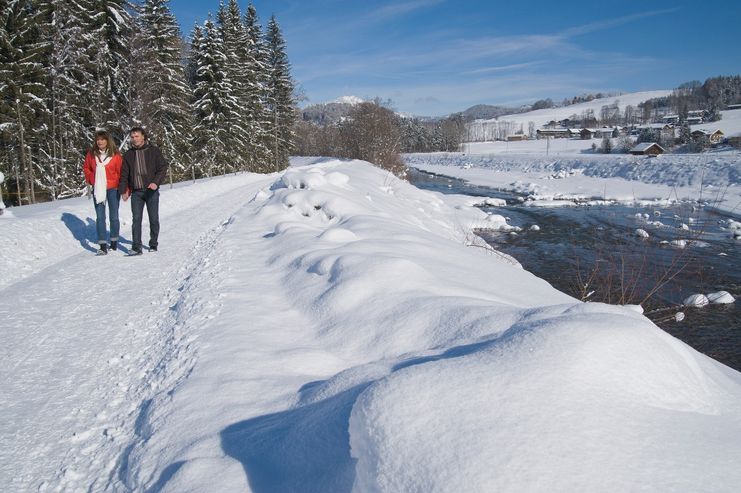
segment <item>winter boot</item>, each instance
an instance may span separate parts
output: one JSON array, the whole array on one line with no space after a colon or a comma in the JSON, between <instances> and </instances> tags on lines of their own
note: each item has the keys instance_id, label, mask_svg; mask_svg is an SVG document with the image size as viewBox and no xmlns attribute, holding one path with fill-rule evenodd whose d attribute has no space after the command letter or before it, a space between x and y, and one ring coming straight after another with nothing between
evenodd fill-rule
<instances>
[{"instance_id":1,"label":"winter boot","mask_svg":"<svg viewBox=\"0 0 741 493\"><path fill-rule=\"evenodd\" d=\"M118 250L117 249L117 242L116 240L112 240L110 245L110 249L114 251Z\"/></svg>"},{"instance_id":2,"label":"winter boot","mask_svg":"<svg viewBox=\"0 0 741 493\"><path fill-rule=\"evenodd\" d=\"M97 255L107 255L108 253L108 245L104 243L101 243L100 245L100 249L97 253Z\"/></svg>"}]
</instances>

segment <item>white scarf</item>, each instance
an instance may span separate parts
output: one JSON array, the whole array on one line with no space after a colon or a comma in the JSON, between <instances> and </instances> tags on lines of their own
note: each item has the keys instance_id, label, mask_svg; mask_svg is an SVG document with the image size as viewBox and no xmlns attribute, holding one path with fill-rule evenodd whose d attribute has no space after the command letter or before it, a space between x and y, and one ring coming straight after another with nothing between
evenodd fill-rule
<instances>
[{"instance_id":1,"label":"white scarf","mask_svg":"<svg viewBox=\"0 0 741 493\"><path fill-rule=\"evenodd\" d=\"M106 166L111 160L113 156L106 156L102 161L100 156L96 151L95 155L96 165L94 187L94 196L96 203L102 203L106 201L107 191L107 179Z\"/></svg>"}]
</instances>

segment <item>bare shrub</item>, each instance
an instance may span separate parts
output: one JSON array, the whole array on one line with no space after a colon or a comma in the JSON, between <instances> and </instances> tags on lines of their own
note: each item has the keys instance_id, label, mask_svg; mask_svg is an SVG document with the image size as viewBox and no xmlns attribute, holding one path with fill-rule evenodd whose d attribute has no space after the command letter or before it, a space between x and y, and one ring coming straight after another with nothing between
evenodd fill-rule
<instances>
[{"instance_id":1,"label":"bare shrub","mask_svg":"<svg viewBox=\"0 0 741 493\"><path fill-rule=\"evenodd\" d=\"M382 106L377 102L365 102L357 105L352 109L346 120L339 124L339 156L348 158L365 160L393 173L397 177L405 177L407 173L406 167L399 154L401 146L399 129L395 122L395 115L391 110Z\"/></svg>"}]
</instances>

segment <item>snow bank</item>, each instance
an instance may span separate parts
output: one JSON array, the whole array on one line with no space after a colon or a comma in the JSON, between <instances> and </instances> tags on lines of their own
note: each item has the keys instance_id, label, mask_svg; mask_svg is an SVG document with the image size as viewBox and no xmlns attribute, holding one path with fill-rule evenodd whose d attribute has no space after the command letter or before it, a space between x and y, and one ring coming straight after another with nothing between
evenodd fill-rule
<instances>
[{"instance_id":1,"label":"snow bank","mask_svg":"<svg viewBox=\"0 0 741 493\"><path fill-rule=\"evenodd\" d=\"M683 303L685 306L704 307L711 303L714 304L731 304L735 302L735 297L726 291L719 291L705 295L706 294L694 294L686 298Z\"/></svg>"},{"instance_id":2,"label":"snow bank","mask_svg":"<svg viewBox=\"0 0 741 493\"><path fill-rule=\"evenodd\" d=\"M708 294L707 297L710 303L717 304L730 304L735 302L735 297L726 291L721 291Z\"/></svg>"},{"instance_id":3,"label":"snow bank","mask_svg":"<svg viewBox=\"0 0 741 493\"><path fill-rule=\"evenodd\" d=\"M357 473L354 492L431 491L628 491L703 490L712 477L714 491L732 491L741 474L729 461L741 457L735 437L739 430L739 405L738 382L700 360L687 347L658 330L644 318L610 306L582 305L542 311L536 319L514 326L501 336L474 345L451 348L442 354L398 365L401 369L369 386L357 399L350 418L350 440Z\"/></svg>"},{"instance_id":4,"label":"snow bank","mask_svg":"<svg viewBox=\"0 0 741 493\"><path fill-rule=\"evenodd\" d=\"M324 161L313 166L291 169L231 219L209 264L183 301L187 307L219 302L213 318L184 319L181 330L198 362L170 388L164 388L141 417L141 428L148 432L133 443L126 478L128 488L209 491L235 490L324 492L549 491L702 490L711 480L715 491L733 491L740 480L741 376L661 331L633 308L577 302L487 248L470 248L471 229L491 221L485 213L462 203L462 198L421 191L363 162Z\"/></svg>"},{"instance_id":5,"label":"snow bank","mask_svg":"<svg viewBox=\"0 0 741 493\"><path fill-rule=\"evenodd\" d=\"M599 200L650 205L671 203L684 200L699 201L726 212L738 215L741 207L741 153L734 151L700 154L664 155L659 159L649 159L643 156L613 155L558 155L551 157L545 156L545 149L534 149L532 154L492 154L485 151L481 154L445 153L409 154L403 156L407 165L434 173L461 178L475 184L511 191L526 196L527 204L543 206L565 205L574 201L582 202ZM540 140L522 143L532 146L540 146Z\"/></svg>"}]
</instances>

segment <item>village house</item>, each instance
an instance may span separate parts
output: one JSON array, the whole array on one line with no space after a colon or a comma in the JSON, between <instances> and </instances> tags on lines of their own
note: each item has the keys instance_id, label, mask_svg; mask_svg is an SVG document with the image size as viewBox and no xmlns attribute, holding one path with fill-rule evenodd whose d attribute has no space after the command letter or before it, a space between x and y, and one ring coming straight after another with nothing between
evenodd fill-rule
<instances>
[{"instance_id":1,"label":"village house","mask_svg":"<svg viewBox=\"0 0 741 493\"><path fill-rule=\"evenodd\" d=\"M665 152L665 151L659 144L655 143L641 143L632 148L629 152L633 155L641 155L656 156Z\"/></svg>"},{"instance_id":2,"label":"village house","mask_svg":"<svg viewBox=\"0 0 741 493\"><path fill-rule=\"evenodd\" d=\"M718 144L722 141L724 137L724 133L718 129L714 131L706 130L702 129L698 129L691 132L692 139L694 140L706 137L711 144Z\"/></svg>"},{"instance_id":3,"label":"village house","mask_svg":"<svg viewBox=\"0 0 741 493\"><path fill-rule=\"evenodd\" d=\"M582 128L580 132L580 138L583 140L589 140L593 138L595 131L591 129L586 128Z\"/></svg>"},{"instance_id":4,"label":"village house","mask_svg":"<svg viewBox=\"0 0 741 493\"><path fill-rule=\"evenodd\" d=\"M559 123L560 126L566 128L570 128L570 127L575 124L568 118L561 120Z\"/></svg>"},{"instance_id":5,"label":"village house","mask_svg":"<svg viewBox=\"0 0 741 493\"><path fill-rule=\"evenodd\" d=\"M515 135L511 135L507 136L506 140L509 141L523 141L528 140L527 136L523 134L513 134Z\"/></svg>"},{"instance_id":6,"label":"village house","mask_svg":"<svg viewBox=\"0 0 741 493\"><path fill-rule=\"evenodd\" d=\"M594 135L593 133L594 138L601 139L606 137L609 138L617 137L620 133L618 127L604 127L594 130Z\"/></svg>"},{"instance_id":7,"label":"village house","mask_svg":"<svg viewBox=\"0 0 741 493\"><path fill-rule=\"evenodd\" d=\"M676 136L676 128L673 124L657 123L652 123L654 124L649 124L637 126L632 130L631 134L636 135L640 135L641 131L645 129L648 129L660 132L660 136L662 140L673 140Z\"/></svg>"},{"instance_id":8,"label":"village house","mask_svg":"<svg viewBox=\"0 0 741 493\"><path fill-rule=\"evenodd\" d=\"M536 130L536 138L538 139L550 137L551 138L569 138L573 135L570 129L562 128L544 128Z\"/></svg>"},{"instance_id":9,"label":"village house","mask_svg":"<svg viewBox=\"0 0 741 493\"><path fill-rule=\"evenodd\" d=\"M693 111L688 111L687 116L686 122L691 125L703 123L705 118L705 110L691 110Z\"/></svg>"}]
</instances>

